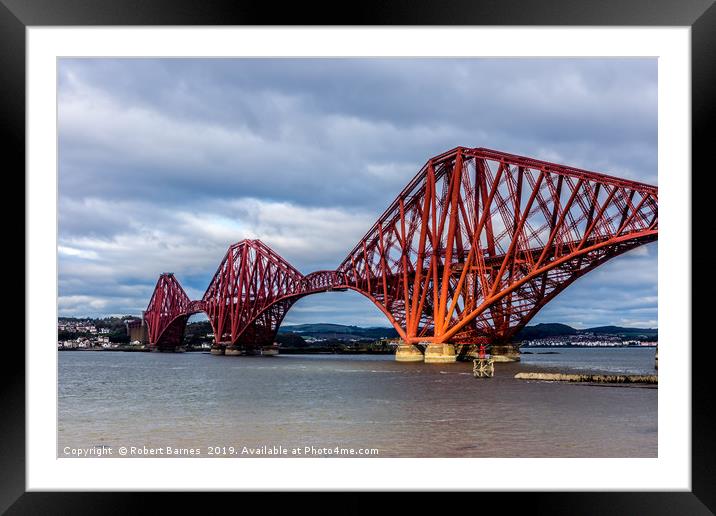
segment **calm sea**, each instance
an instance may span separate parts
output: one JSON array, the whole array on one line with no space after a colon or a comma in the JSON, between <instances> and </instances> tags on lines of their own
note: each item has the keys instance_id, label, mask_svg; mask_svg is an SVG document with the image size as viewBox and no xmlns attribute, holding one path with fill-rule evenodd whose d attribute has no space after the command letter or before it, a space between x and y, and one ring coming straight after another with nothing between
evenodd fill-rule
<instances>
[{"instance_id":1,"label":"calm sea","mask_svg":"<svg viewBox=\"0 0 716 516\"><path fill-rule=\"evenodd\" d=\"M495 378L473 379L470 363L445 364L397 363L390 355L287 355L272 357L230 357L196 353L59 352L59 396L58 457L73 456L79 450L111 449L114 457L120 447L135 447L134 457L150 449L171 448L185 454L193 450L203 456L251 456L300 449L312 456L336 456L337 450L375 450L361 453L382 457L657 457L657 389L652 387L607 386L514 380L514 373L525 370L592 371L636 373L654 373L654 349L530 349L519 364L497 364Z\"/></svg>"}]
</instances>

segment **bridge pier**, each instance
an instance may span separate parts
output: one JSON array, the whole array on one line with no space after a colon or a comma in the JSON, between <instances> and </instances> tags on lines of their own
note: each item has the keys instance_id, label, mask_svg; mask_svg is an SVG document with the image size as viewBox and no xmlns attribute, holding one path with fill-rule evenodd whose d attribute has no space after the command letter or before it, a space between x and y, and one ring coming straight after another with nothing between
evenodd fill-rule
<instances>
[{"instance_id":1,"label":"bridge pier","mask_svg":"<svg viewBox=\"0 0 716 516\"><path fill-rule=\"evenodd\" d=\"M237 344L226 346L224 354L227 356L253 356L261 354L261 350L256 347Z\"/></svg>"},{"instance_id":2,"label":"bridge pier","mask_svg":"<svg viewBox=\"0 0 716 516\"><path fill-rule=\"evenodd\" d=\"M213 355L224 355L226 347L227 346L216 345L216 344L211 347L210 352Z\"/></svg>"},{"instance_id":3,"label":"bridge pier","mask_svg":"<svg viewBox=\"0 0 716 516\"><path fill-rule=\"evenodd\" d=\"M225 349L224 355L229 356L238 356L242 354L242 350L241 347L233 345L229 345Z\"/></svg>"},{"instance_id":4,"label":"bridge pier","mask_svg":"<svg viewBox=\"0 0 716 516\"><path fill-rule=\"evenodd\" d=\"M275 356L279 354L279 351L278 346L275 342L273 345L269 346L265 346L261 348L261 355L264 356Z\"/></svg>"},{"instance_id":5,"label":"bridge pier","mask_svg":"<svg viewBox=\"0 0 716 516\"><path fill-rule=\"evenodd\" d=\"M425 363L450 363L456 361L457 357L455 349L455 345L447 343L429 343L426 348L425 353Z\"/></svg>"},{"instance_id":6,"label":"bridge pier","mask_svg":"<svg viewBox=\"0 0 716 516\"><path fill-rule=\"evenodd\" d=\"M491 357L495 363L500 362L519 362L520 358L519 345L515 344L502 344L498 345L491 345L490 352Z\"/></svg>"},{"instance_id":7,"label":"bridge pier","mask_svg":"<svg viewBox=\"0 0 716 516\"><path fill-rule=\"evenodd\" d=\"M481 358L479 355L479 344L455 344L455 346L457 361L470 362L476 359Z\"/></svg>"},{"instance_id":8,"label":"bridge pier","mask_svg":"<svg viewBox=\"0 0 716 516\"><path fill-rule=\"evenodd\" d=\"M423 362L424 358L423 353L416 345L406 343L401 340L396 350L395 359L396 361L405 362Z\"/></svg>"}]
</instances>

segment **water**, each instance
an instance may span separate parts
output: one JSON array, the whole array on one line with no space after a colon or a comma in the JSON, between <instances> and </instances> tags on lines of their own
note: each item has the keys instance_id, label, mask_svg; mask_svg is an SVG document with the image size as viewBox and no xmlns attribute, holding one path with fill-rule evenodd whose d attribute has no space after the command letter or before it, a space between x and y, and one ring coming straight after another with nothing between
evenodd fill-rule
<instances>
[{"instance_id":1,"label":"water","mask_svg":"<svg viewBox=\"0 0 716 516\"><path fill-rule=\"evenodd\" d=\"M654 349L561 349L557 355L539 354L523 355L519 364L497 364L494 379L473 379L469 363L443 364L397 363L391 355L286 355L274 357L228 357L197 353L59 352L59 399L58 456L65 457L67 449L110 447L115 457L120 446L195 449L202 456L209 456L209 447L219 447L219 456L248 456L243 453L264 447L315 448L310 456L332 456L318 448L376 449L378 457L657 457L657 388L590 385L514 380L514 373L525 370L594 371L636 373L653 373Z\"/></svg>"},{"instance_id":2,"label":"water","mask_svg":"<svg viewBox=\"0 0 716 516\"><path fill-rule=\"evenodd\" d=\"M593 373L626 374L656 374L655 365L655 348L527 348L522 350L533 354L522 353L521 360L526 365L533 365L565 372L570 371L575 371Z\"/></svg>"}]
</instances>

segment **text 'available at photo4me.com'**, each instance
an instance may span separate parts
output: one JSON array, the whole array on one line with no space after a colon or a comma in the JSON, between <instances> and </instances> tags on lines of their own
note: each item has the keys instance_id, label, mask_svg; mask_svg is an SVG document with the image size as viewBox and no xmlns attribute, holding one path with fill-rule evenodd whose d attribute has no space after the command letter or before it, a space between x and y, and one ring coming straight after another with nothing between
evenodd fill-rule
<instances>
[{"instance_id":1,"label":"text 'available at photo4me.com'","mask_svg":"<svg viewBox=\"0 0 716 516\"><path fill-rule=\"evenodd\" d=\"M75 447L65 446L61 451L59 458L69 458L92 457L96 458L119 457L352 457L380 456L380 451L376 448L360 448L337 446L326 447L314 446L294 446L272 445L250 446L218 446L196 447L156 446L135 445L114 447L101 445L89 447Z\"/></svg>"}]
</instances>

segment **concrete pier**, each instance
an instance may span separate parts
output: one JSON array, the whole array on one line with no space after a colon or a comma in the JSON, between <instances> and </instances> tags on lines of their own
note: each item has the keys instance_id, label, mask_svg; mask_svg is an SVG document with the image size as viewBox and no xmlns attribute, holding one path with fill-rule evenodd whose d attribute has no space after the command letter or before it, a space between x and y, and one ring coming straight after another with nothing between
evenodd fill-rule
<instances>
[{"instance_id":1,"label":"concrete pier","mask_svg":"<svg viewBox=\"0 0 716 516\"><path fill-rule=\"evenodd\" d=\"M186 347L179 345L178 346L168 347L158 347L156 346L149 349L151 352L168 353L182 353L186 351Z\"/></svg>"},{"instance_id":2,"label":"concrete pier","mask_svg":"<svg viewBox=\"0 0 716 516\"><path fill-rule=\"evenodd\" d=\"M402 362L423 362L424 358L423 353L416 345L408 344L401 341L396 349L395 360Z\"/></svg>"},{"instance_id":3,"label":"concrete pier","mask_svg":"<svg viewBox=\"0 0 716 516\"><path fill-rule=\"evenodd\" d=\"M471 361L474 359L478 358L477 346L473 344L454 344L457 360L458 361Z\"/></svg>"},{"instance_id":4,"label":"concrete pier","mask_svg":"<svg viewBox=\"0 0 716 516\"><path fill-rule=\"evenodd\" d=\"M261 355L264 356L275 356L279 354L279 349L277 344L275 344L271 346L264 346L261 350Z\"/></svg>"},{"instance_id":5,"label":"concrete pier","mask_svg":"<svg viewBox=\"0 0 716 516\"><path fill-rule=\"evenodd\" d=\"M480 354L480 344L469 344L459 343L454 345L455 347L457 357L457 361L471 362L476 359L483 358ZM487 355L487 351L488 347L486 345L484 348L484 355Z\"/></svg>"},{"instance_id":6,"label":"concrete pier","mask_svg":"<svg viewBox=\"0 0 716 516\"><path fill-rule=\"evenodd\" d=\"M520 360L519 345L507 344L505 345L492 345L489 353L494 363L503 362L519 362Z\"/></svg>"},{"instance_id":7,"label":"concrete pier","mask_svg":"<svg viewBox=\"0 0 716 516\"><path fill-rule=\"evenodd\" d=\"M425 351L425 363L448 363L455 362L457 358L454 345L445 343L438 344L434 343L429 343Z\"/></svg>"},{"instance_id":8,"label":"concrete pier","mask_svg":"<svg viewBox=\"0 0 716 516\"><path fill-rule=\"evenodd\" d=\"M209 352L214 355L237 356L274 356L279 354L278 345L266 346L260 348L251 346L222 344L214 344Z\"/></svg>"}]
</instances>

